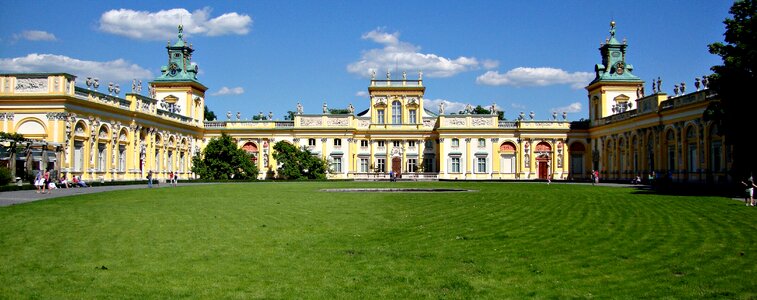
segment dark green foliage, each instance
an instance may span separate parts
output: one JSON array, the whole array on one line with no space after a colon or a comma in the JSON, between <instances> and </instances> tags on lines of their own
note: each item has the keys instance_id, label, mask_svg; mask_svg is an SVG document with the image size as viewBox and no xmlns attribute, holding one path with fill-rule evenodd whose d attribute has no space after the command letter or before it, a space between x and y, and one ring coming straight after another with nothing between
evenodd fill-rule
<instances>
[{"instance_id":1,"label":"dark green foliage","mask_svg":"<svg viewBox=\"0 0 757 300\"><path fill-rule=\"evenodd\" d=\"M280 141L273 146L274 151L273 156L281 166L278 170L278 177L285 179L326 179L325 175L328 168L327 163L322 159L313 155L308 149L299 149L293 145L284 141Z\"/></svg>"},{"instance_id":2,"label":"dark green foliage","mask_svg":"<svg viewBox=\"0 0 757 300\"><path fill-rule=\"evenodd\" d=\"M485 108L480 105L477 105L470 114L483 114L487 115L491 114L491 110L489 110ZM506 120L504 116L504 112L502 111L497 111L498 119L499 120ZM459 114L464 114L465 112L463 111L459 111Z\"/></svg>"},{"instance_id":3,"label":"dark green foliage","mask_svg":"<svg viewBox=\"0 0 757 300\"><path fill-rule=\"evenodd\" d=\"M754 135L748 120L753 119L753 114L757 109L757 103L747 95L752 95L752 88L757 85L757 47L757 34L754 30L755 24L753 19L757 12L757 1L753 0L735 1L730 10L733 18L727 18L724 22L726 29L724 36L725 43L717 42L709 45L709 52L720 56L724 64L711 67L714 74L709 77L709 86L717 92L721 101L712 103L704 113L704 117L717 123L721 134L727 137L725 141L733 146L734 173L738 176L746 175L757 169L757 161L749 147Z\"/></svg>"},{"instance_id":4,"label":"dark green foliage","mask_svg":"<svg viewBox=\"0 0 757 300\"><path fill-rule=\"evenodd\" d=\"M208 109L207 105L205 105L204 110L204 117L205 121L214 121L218 118L217 117L214 112Z\"/></svg>"},{"instance_id":5,"label":"dark green foliage","mask_svg":"<svg viewBox=\"0 0 757 300\"><path fill-rule=\"evenodd\" d=\"M0 140L4 140L23 141L29 141L28 139L24 138L22 134L16 133L12 133L0 132Z\"/></svg>"},{"instance_id":6,"label":"dark green foliage","mask_svg":"<svg viewBox=\"0 0 757 300\"><path fill-rule=\"evenodd\" d=\"M230 137L223 132L221 137L216 139L211 140L202 152L202 155L193 157L193 172L203 179L212 180L230 179L237 180L251 180L257 178L258 172L257 166L252 163L250 154L239 148Z\"/></svg>"},{"instance_id":7,"label":"dark green foliage","mask_svg":"<svg viewBox=\"0 0 757 300\"><path fill-rule=\"evenodd\" d=\"M287 115L285 116L285 120L294 120L294 119L296 112L292 111L287 111Z\"/></svg>"},{"instance_id":8,"label":"dark green foliage","mask_svg":"<svg viewBox=\"0 0 757 300\"><path fill-rule=\"evenodd\" d=\"M329 113L332 114L350 114L349 110L347 109L337 108L333 108L335 109L329 109Z\"/></svg>"},{"instance_id":9,"label":"dark green foliage","mask_svg":"<svg viewBox=\"0 0 757 300\"><path fill-rule=\"evenodd\" d=\"M6 185L12 181L13 179L12 173L11 173L10 169L4 167L0 167L0 186L5 185Z\"/></svg>"}]
</instances>

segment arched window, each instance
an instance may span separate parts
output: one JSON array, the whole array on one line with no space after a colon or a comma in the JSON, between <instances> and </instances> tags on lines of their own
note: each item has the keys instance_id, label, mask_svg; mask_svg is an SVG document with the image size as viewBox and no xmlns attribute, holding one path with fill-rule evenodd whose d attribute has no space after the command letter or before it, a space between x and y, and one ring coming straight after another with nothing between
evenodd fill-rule
<instances>
[{"instance_id":1,"label":"arched window","mask_svg":"<svg viewBox=\"0 0 757 300\"><path fill-rule=\"evenodd\" d=\"M392 106L392 124L401 124L402 122L402 106L400 102L401 101L393 101Z\"/></svg>"}]
</instances>

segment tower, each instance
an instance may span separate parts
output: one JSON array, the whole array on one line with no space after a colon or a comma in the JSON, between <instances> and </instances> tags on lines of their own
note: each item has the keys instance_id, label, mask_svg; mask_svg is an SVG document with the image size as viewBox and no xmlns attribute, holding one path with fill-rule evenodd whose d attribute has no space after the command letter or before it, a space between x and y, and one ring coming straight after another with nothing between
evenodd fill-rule
<instances>
[{"instance_id":1,"label":"tower","mask_svg":"<svg viewBox=\"0 0 757 300\"><path fill-rule=\"evenodd\" d=\"M589 100L589 113L592 124L597 120L635 108L635 101L640 96L638 92L644 82L638 77L632 74L633 66L626 62L626 57L627 45L625 39L621 44L615 37L615 21L610 22L610 37L606 41L599 49L602 57L602 63L595 66L595 78L586 88L588 92Z\"/></svg>"},{"instance_id":2,"label":"tower","mask_svg":"<svg viewBox=\"0 0 757 300\"><path fill-rule=\"evenodd\" d=\"M202 125L204 118L204 94L207 89L204 85L197 80L197 76L199 69L197 65L191 61L193 51L192 44L188 45L183 38L183 26L178 25L178 39L174 45L171 45L169 41L166 47L168 55L167 64L161 67L161 75L150 83L154 89L154 98L159 101L159 109L165 110L185 116L192 119L192 123Z\"/></svg>"}]
</instances>

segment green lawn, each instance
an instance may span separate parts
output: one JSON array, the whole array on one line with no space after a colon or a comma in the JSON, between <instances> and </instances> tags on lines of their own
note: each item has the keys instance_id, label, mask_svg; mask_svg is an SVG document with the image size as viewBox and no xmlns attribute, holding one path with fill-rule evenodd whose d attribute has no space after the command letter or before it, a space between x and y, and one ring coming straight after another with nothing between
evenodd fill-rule
<instances>
[{"instance_id":1,"label":"green lawn","mask_svg":"<svg viewBox=\"0 0 757 300\"><path fill-rule=\"evenodd\" d=\"M438 182L428 183L367 183L345 182L286 183L261 182L246 184L227 184L132 190L57 199L0 208L0 298L158 298L314 298L337 299L458 298L712 298L756 298L757 290L757 209L727 198L652 195L636 189L567 184ZM465 193L321 193L321 188L386 187L451 187L478 190Z\"/></svg>"}]
</instances>

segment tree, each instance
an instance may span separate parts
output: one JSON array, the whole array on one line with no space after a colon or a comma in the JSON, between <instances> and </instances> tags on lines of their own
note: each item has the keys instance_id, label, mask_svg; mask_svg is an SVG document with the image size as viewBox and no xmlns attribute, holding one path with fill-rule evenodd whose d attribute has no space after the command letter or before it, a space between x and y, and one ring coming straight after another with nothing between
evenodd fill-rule
<instances>
[{"instance_id":1,"label":"tree","mask_svg":"<svg viewBox=\"0 0 757 300\"><path fill-rule=\"evenodd\" d=\"M274 151L273 156L280 166L278 169L278 176L285 179L325 179L328 168L327 163L322 159L313 155L308 149L299 149L295 146L285 141L279 141L273 147Z\"/></svg>"},{"instance_id":2,"label":"tree","mask_svg":"<svg viewBox=\"0 0 757 300\"><path fill-rule=\"evenodd\" d=\"M204 108L204 117L205 121L213 121L217 120L217 117L214 112L208 109L207 105L205 105Z\"/></svg>"},{"instance_id":3,"label":"tree","mask_svg":"<svg viewBox=\"0 0 757 300\"><path fill-rule=\"evenodd\" d=\"M491 110L486 109L481 106L482 105L477 105L470 114L487 114L485 115L491 114ZM502 111L497 111L498 119L499 120L506 120L504 117L504 112ZM464 111L459 111L459 114L464 114Z\"/></svg>"},{"instance_id":4,"label":"tree","mask_svg":"<svg viewBox=\"0 0 757 300\"><path fill-rule=\"evenodd\" d=\"M713 101L705 111L703 119L717 123L720 134L726 137L725 142L731 145L733 150L733 170L735 176L745 176L757 169L755 156L750 152L749 144L753 141L754 131L749 124L752 119L757 108L757 103L747 95L752 94L752 88L757 85L757 78L755 73L757 69L757 32L754 32L755 24L753 19L757 12L757 1L753 0L735 1L729 11L733 18L727 18L724 22L726 29L724 36L725 43L717 42L709 45L709 52L722 58L724 64L711 67L714 74L709 77L709 87L718 93L720 101Z\"/></svg>"},{"instance_id":5,"label":"tree","mask_svg":"<svg viewBox=\"0 0 757 300\"><path fill-rule=\"evenodd\" d=\"M340 115L345 114L345 115L350 113L348 109L344 108L333 108L328 110L330 114Z\"/></svg>"},{"instance_id":6,"label":"tree","mask_svg":"<svg viewBox=\"0 0 757 300\"><path fill-rule=\"evenodd\" d=\"M192 171L204 179L215 180L227 179L242 180L247 180L256 179L258 174L258 168L252 161L252 156L242 149L238 148L229 135L222 133L221 137L212 139L202 152L202 155L198 155L192 158L193 164Z\"/></svg>"},{"instance_id":7,"label":"tree","mask_svg":"<svg viewBox=\"0 0 757 300\"><path fill-rule=\"evenodd\" d=\"M294 119L296 112L292 111L287 111L287 113L284 120L294 120Z\"/></svg>"}]
</instances>

